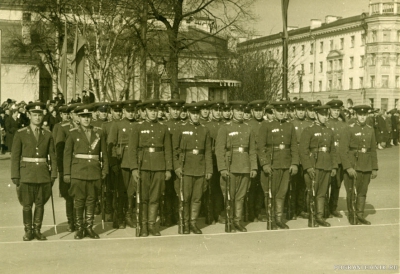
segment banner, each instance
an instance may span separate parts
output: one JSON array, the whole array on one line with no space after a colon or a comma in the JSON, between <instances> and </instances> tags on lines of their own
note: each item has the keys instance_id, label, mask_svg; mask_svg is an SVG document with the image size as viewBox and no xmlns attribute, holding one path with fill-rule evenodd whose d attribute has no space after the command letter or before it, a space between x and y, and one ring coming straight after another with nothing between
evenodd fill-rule
<instances>
[{"instance_id":1,"label":"banner","mask_svg":"<svg viewBox=\"0 0 400 274\"><path fill-rule=\"evenodd\" d=\"M67 29L65 24L65 31L63 45L60 58L59 67L59 72L60 70L59 76L58 87L60 91L61 92L62 92L64 96L65 102L67 102Z\"/></svg>"},{"instance_id":2,"label":"banner","mask_svg":"<svg viewBox=\"0 0 400 274\"><path fill-rule=\"evenodd\" d=\"M75 98L76 90L76 82L78 79L79 91L80 93L84 88L84 82L85 60L85 49L86 39L82 36L79 33L78 27L77 26L76 30L74 46L73 57L71 64L72 64L73 74L73 89L72 93L73 98Z\"/></svg>"}]
</instances>

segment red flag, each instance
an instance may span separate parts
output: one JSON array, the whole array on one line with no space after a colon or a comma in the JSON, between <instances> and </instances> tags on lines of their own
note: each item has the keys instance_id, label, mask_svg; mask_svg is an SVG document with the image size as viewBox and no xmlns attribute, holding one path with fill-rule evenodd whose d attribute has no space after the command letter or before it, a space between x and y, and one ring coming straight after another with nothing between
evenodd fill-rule
<instances>
[{"instance_id":1,"label":"red flag","mask_svg":"<svg viewBox=\"0 0 400 274\"><path fill-rule=\"evenodd\" d=\"M63 93L65 101L67 102L67 33L66 24L65 27L65 32L62 50L61 53L59 64L59 72L60 70L59 77L58 86L60 91Z\"/></svg>"},{"instance_id":2,"label":"red flag","mask_svg":"<svg viewBox=\"0 0 400 274\"><path fill-rule=\"evenodd\" d=\"M77 26L76 31L74 46L74 53L72 61L73 75L73 98L75 98L76 88L76 81L78 78L78 82L80 90L81 92L84 88L84 80L85 58L85 53L84 48L85 50L86 39L79 34L78 28Z\"/></svg>"},{"instance_id":3,"label":"red flag","mask_svg":"<svg viewBox=\"0 0 400 274\"><path fill-rule=\"evenodd\" d=\"M287 24L288 8L289 4L289 0L281 0L282 8L282 14L283 28L283 32L284 38L288 39Z\"/></svg>"}]
</instances>

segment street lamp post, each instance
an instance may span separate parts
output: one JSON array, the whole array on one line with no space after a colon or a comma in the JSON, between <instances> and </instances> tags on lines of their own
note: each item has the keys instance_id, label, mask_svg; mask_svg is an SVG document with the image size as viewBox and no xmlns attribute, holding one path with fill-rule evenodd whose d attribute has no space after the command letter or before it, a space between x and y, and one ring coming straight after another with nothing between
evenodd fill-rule
<instances>
[{"instance_id":1,"label":"street lamp post","mask_svg":"<svg viewBox=\"0 0 400 274\"><path fill-rule=\"evenodd\" d=\"M269 76L269 93L272 99L272 75L274 71L275 65L273 61L269 60L267 64L267 68L266 66Z\"/></svg>"},{"instance_id":2,"label":"street lamp post","mask_svg":"<svg viewBox=\"0 0 400 274\"><path fill-rule=\"evenodd\" d=\"M301 95L303 87L303 83L302 79L304 75L304 71L303 70L299 70L298 69L297 74L299 81L299 98L301 98Z\"/></svg>"}]
</instances>

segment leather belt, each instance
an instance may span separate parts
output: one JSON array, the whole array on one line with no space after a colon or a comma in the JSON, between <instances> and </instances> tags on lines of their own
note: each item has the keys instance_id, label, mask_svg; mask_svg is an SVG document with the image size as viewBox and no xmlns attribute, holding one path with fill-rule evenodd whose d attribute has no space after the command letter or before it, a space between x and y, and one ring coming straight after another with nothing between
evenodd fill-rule
<instances>
[{"instance_id":1,"label":"leather belt","mask_svg":"<svg viewBox=\"0 0 400 274\"><path fill-rule=\"evenodd\" d=\"M82 154L77 154L76 153L75 158L82 159L93 160L91 159L95 160L99 160L99 156L98 155Z\"/></svg>"},{"instance_id":2,"label":"leather belt","mask_svg":"<svg viewBox=\"0 0 400 274\"><path fill-rule=\"evenodd\" d=\"M235 152L237 152L242 153L247 152L249 151L248 147L232 147L232 151ZM230 151L230 147L229 149L226 151Z\"/></svg>"},{"instance_id":3,"label":"leather belt","mask_svg":"<svg viewBox=\"0 0 400 274\"><path fill-rule=\"evenodd\" d=\"M39 163L47 162L47 159L45 158L36 158L22 157L22 161L24 162L28 162Z\"/></svg>"},{"instance_id":4,"label":"leather belt","mask_svg":"<svg viewBox=\"0 0 400 274\"><path fill-rule=\"evenodd\" d=\"M371 152L371 149L369 148L359 148L361 149L355 148L350 148L350 151L354 151L358 152L363 153Z\"/></svg>"},{"instance_id":5,"label":"leather belt","mask_svg":"<svg viewBox=\"0 0 400 274\"><path fill-rule=\"evenodd\" d=\"M190 153L194 155L200 155L205 153L205 150L203 149L186 149L186 153Z\"/></svg>"},{"instance_id":6,"label":"leather belt","mask_svg":"<svg viewBox=\"0 0 400 274\"><path fill-rule=\"evenodd\" d=\"M317 148L315 148L311 149L312 152L324 152L329 153L330 151L331 150L327 147L325 146Z\"/></svg>"},{"instance_id":7,"label":"leather belt","mask_svg":"<svg viewBox=\"0 0 400 274\"><path fill-rule=\"evenodd\" d=\"M280 144L277 146L273 145L269 145L266 147L270 148L277 149L281 150L290 149L290 145Z\"/></svg>"},{"instance_id":8,"label":"leather belt","mask_svg":"<svg viewBox=\"0 0 400 274\"><path fill-rule=\"evenodd\" d=\"M159 152L164 151L164 148L162 147L143 147L141 148L144 152L145 151L152 153L155 152Z\"/></svg>"}]
</instances>

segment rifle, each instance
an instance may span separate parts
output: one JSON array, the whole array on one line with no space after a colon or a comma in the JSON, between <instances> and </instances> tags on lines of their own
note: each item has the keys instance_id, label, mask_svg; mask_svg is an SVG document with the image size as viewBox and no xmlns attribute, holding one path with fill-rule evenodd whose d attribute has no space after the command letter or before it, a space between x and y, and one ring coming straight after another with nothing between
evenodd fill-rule
<instances>
[{"instance_id":1,"label":"rifle","mask_svg":"<svg viewBox=\"0 0 400 274\"><path fill-rule=\"evenodd\" d=\"M116 177L113 193L113 227L114 229L118 229L119 228L118 221L118 200L119 199L118 188L120 182L118 181L120 180L119 175L119 171L116 175L115 173L115 179Z\"/></svg>"},{"instance_id":2,"label":"rifle","mask_svg":"<svg viewBox=\"0 0 400 274\"><path fill-rule=\"evenodd\" d=\"M141 229L142 229L141 224L140 211L141 199L140 195L141 191L141 164L142 160L139 151L138 168L138 177L136 195L136 237L140 237Z\"/></svg>"},{"instance_id":3,"label":"rifle","mask_svg":"<svg viewBox=\"0 0 400 274\"><path fill-rule=\"evenodd\" d=\"M185 147L182 159L182 171L179 186L179 219L178 232L179 234L183 234L184 228L184 222L183 218L184 210L184 205L183 186L184 168L186 153L186 144Z\"/></svg>"},{"instance_id":4,"label":"rifle","mask_svg":"<svg viewBox=\"0 0 400 274\"><path fill-rule=\"evenodd\" d=\"M51 185L51 203L52 207L53 221L55 233L58 234L57 232L57 228L55 216L54 203L52 187ZM48 161L48 167L50 175L51 176L52 167L51 166L51 159L50 155L47 155Z\"/></svg>"},{"instance_id":5,"label":"rifle","mask_svg":"<svg viewBox=\"0 0 400 274\"><path fill-rule=\"evenodd\" d=\"M102 220L102 228L104 231L105 214L105 203L104 194L106 186L105 188L105 185L104 180L102 178L102 174L101 176L101 202ZM100 154L100 159L99 157L100 163L100 167L102 171L103 169L103 155L101 151Z\"/></svg>"},{"instance_id":6,"label":"rifle","mask_svg":"<svg viewBox=\"0 0 400 274\"><path fill-rule=\"evenodd\" d=\"M315 227L315 187L315 183L317 176L316 164L318 159L319 147L319 145L318 144L317 151L314 155L315 160L314 165L314 170L315 174L314 178L312 178L311 190L312 196L309 202L310 202L310 213L309 218L311 227Z\"/></svg>"},{"instance_id":7,"label":"rifle","mask_svg":"<svg viewBox=\"0 0 400 274\"><path fill-rule=\"evenodd\" d=\"M267 230L272 230L272 198L273 200L272 193L272 184L273 174L272 170L273 162L274 149L273 138L273 134L271 134L272 140L272 152L270 157L271 161L271 174L269 175L268 184L268 196L267 201L268 199L267 208Z\"/></svg>"},{"instance_id":8,"label":"rifle","mask_svg":"<svg viewBox=\"0 0 400 274\"><path fill-rule=\"evenodd\" d=\"M232 223L232 219L230 211L231 210L231 206L230 187L230 168L232 160L233 149L232 148L232 141L231 144L230 155L228 155L228 163L227 172L228 172L226 181L225 198L226 219L225 220L225 232L229 232L228 233L232 232L232 226L231 228Z\"/></svg>"},{"instance_id":9,"label":"rifle","mask_svg":"<svg viewBox=\"0 0 400 274\"><path fill-rule=\"evenodd\" d=\"M213 221L212 202L212 198L211 200L212 195L211 184L211 180L208 180L208 189L207 198L206 215L206 221L205 219L206 224L211 224ZM204 181L204 178L203 179Z\"/></svg>"},{"instance_id":10,"label":"rifle","mask_svg":"<svg viewBox=\"0 0 400 274\"><path fill-rule=\"evenodd\" d=\"M357 224L358 219L357 221L356 206L357 197L356 182L356 177L353 177L352 184L350 188L351 198L351 209L352 211L350 217L349 215L350 223L355 224ZM359 154L359 144L355 155L356 160L354 168L355 172L356 171Z\"/></svg>"}]
</instances>

